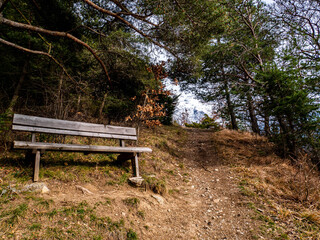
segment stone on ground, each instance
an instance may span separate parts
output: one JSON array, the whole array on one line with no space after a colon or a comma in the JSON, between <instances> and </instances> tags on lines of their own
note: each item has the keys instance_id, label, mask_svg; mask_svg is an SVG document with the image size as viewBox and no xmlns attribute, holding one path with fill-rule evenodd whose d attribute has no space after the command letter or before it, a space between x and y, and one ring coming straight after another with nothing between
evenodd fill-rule
<instances>
[{"instance_id":1,"label":"stone on ground","mask_svg":"<svg viewBox=\"0 0 320 240\"><path fill-rule=\"evenodd\" d=\"M45 183L41 183L35 182L37 183L32 183L25 186L24 187L21 191L24 192L30 191L31 192L48 193L50 191L46 185Z\"/></svg>"}]
</instances>

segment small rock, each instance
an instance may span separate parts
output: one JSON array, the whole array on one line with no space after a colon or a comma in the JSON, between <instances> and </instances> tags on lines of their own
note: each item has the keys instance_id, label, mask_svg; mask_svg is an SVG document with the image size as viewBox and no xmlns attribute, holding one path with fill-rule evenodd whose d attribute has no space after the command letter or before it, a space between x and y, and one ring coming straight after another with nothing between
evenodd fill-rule
<instances>
[{"instance_id":1,"label":"small rock","mask_svg":"<svg viewBox=\"0 0 320 240\"><path fill-rule=\"evenodd\" d=\"M47 193L51 190L49 190L45 183L41 183L35 182L37 183L32 183L25 186L21 191L22 192L28 192L26 191L34 192Z\"/></svg>"},{"instance_id":2,"label":"small rock","mask_svg":"<svg viewBox=\"0 0 320 240\"><path fill-rule=\"evenodd\" d=\"M122 212L122 216L125 217L126 215L126 213L124 212Z\"/></svg>"},{"instance_id":3,"label":"small rock","mask_svg":"<svg viewBox=\"0 0 320 240\"><path fill-rule=\"evenodd\" d=\"M85 188L81 186L77 185L75 187L83 192L83 194L91 194L89 195L94 194L92 192Z\"/></svg>"},{"instance_id":4,"label":"small rock","mask_svg":"<svg viewBox=\"0 0 320 240\"><path fill-rule=\"evenodd\" d=\"M207 210L208 213L212 212L212 210L208 209L210 210Z\"/></svg>"},{"instance_id":5,"label":"small rock","mask_svg":"<svg viewBox=\"0 0 320 240\"><path fill-rule=\"evenodd\" d=\"M160 204L164 204L164 200L161 196L155 195L150 195L157 200Z\"/></svg>"},{"instance_id":6,"label":"small rock","mask_svg":"<svg viewBox=\"0 0 320 240\"><path fill-rule=\"evenodd\" d=\"M216 199L215 198L214 203L219 203L220 201L220 199Z\"/></svg>"},{"instance_id":7,"label":"small rock","mask_svg":"<svg viewBox=\"0 0 320 240\"><path fill-rule=\"evenodd\" d=\"M138 187L142 186L142 185L144 181L145 180L141 177L131 177L130 179L129 177L129 182L133 185Z\"/></svg>"},{"instance_id":8,"label":"small rock","mask_svg":"<svg viewBox=\"0 0 320 240\"><path fill-rule=\"evenodd\" d=\"M216 172L220 171L218 170L220 169L215 169Z\"/></svg>"}]
</instances>

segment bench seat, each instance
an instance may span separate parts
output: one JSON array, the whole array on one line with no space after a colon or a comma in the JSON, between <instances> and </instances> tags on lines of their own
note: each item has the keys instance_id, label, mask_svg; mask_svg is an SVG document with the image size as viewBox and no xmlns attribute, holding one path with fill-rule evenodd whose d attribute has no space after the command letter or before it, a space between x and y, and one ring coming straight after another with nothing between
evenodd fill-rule
<instances>
[{"instance_id":1,"label":"bench seat","mask_svg":"<svg viewBox=\"0 0 320 240\"><path fill-rule=\"evenodd\" d=\"M34 175L34 181L38 181L40 162L40 153L47 151L80 152L85 154L94 153L112 153L119 154L117 160L121 162L128 160L131 160L133 173L136 177L139 177L138 157L140 153L148 153L152 152L152 149L145 147L132 147L126 146L125 141L136 141L138 138L136 129L131 127L125 127L90 123L57 119L40 117L36 116L31 116L19 114L14 114L12 128L12 130L17 131L29 132L33 135L31 141L14 141L13 149L28 150L33 155L35 160ZM120 146L85 145L77 144L51 143L36 141L36 134L46 134L65 135L85 137L94 137L108 139L116 139L120 141Z\"/></svg>"},{"instance_id":2,"label":"bench seat","mask_svg":"<svg viewBox=\"0 0 320 240\"><path fill-rule=\"evenodd\" d=\"M20 141L14 141L14 148L17 149L43 150L52 151L80 152L91 153L133 153L152 152L152 149L145 147L116 147L112 146L90 145L71 144L51 143L38 142Z\"/></svg>"}]
</instances>

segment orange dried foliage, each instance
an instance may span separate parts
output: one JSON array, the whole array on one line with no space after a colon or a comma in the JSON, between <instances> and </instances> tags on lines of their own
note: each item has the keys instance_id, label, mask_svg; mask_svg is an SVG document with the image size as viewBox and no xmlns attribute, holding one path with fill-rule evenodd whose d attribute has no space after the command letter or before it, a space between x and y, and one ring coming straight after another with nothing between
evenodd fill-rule
<instances>
[{"instance_id":1,"label":"orange dried foliage","mask_svg":"<svg viewBox=\"0 0 320 240\"><path fill-rule=\"evenodd\" d=\"M166 115L165 112L164 105L159 103L159 96L163 95L167 96L171 94L170 91L163 89L166 87L162 84L161 80L169 76L168 75L164 68L165 62L160 63L162 64L158 64L147 67L147 71L153 74L158 86L156 89L147 89L142 95L144 100L143 104L138 104L136 113L131 116L126 117L125 121L131 121L136 120L144 124L149 127L161 126L161 122L157 119ZM135 95L131 100L134 101L137 99Z\"/></svg>"}]
</instances>

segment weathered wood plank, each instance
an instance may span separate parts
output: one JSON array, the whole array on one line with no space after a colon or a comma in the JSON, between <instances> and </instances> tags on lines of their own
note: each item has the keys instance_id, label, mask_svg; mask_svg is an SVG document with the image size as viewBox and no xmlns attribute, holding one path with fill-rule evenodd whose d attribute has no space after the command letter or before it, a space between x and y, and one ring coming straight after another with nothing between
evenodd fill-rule
<instances>
[{"instance_id":1,"label":"weathered wood plank","mask_svg":"<svg viewBox=\"0 0 320 240\"><path fill-rule=\"evenodd\" d=\"M136 153L135 156L134 160L131 161L134 161L135 165L134 163L135 167L134 172L135 173L135 177L139 177L139 170L138 157L138 153Z\"/></svg>"},{"instance_id":2,"label":"weathered wood plank","mask_svg":"<svg viewBox=\"0 0 320 240\"><path fill-rule=\"evenodd\" d=\"M41 151L37 150L35 159L34 172L34 182L37 182L39 178L39 174L40 162L40 152Z\"/></svg>"},{"instance_id":3,"label":"weathered wood plank","mask_svg":"<svg viewBox=\"0 0 320 240\"><path fill-rule=\"evenodd\" d=\"M53 129L41 127L24 126L20 125L12 125L12 130L19 131L35 132L42 133L69 135L77 136L90 137L106 138L115 139L135 140L137 140L137 136L130 136L122 135L110 134L93 132L77 131L67 130L57 129Z\"/></svg>"},{"instance_id":4,"label":"weathered wood plank","mask_svg":"<svg viewBox=\"0 0 320 240\"><path fill-rule=\"evenodd\" d=\"M101 153L133 153L152 152L152 149L145 147L116 147L110 146L88 145L69 144L51 143L33 142L19 141L14 141L14 148L17 149L35 149L39 150L62 151L82 152Z\"/></svg>"},{"instance_id":5,"label":"weathered wood plank","mask_svg":"<svg viewBox=\"0 0 320 240\"><path fill-rule=\"evenodd\" d=\"M90 132L103 133L123 135L127 135L136 136L136 130L135 128L115 126L99 124L86 123L82 122L64 120L47 118L41 117L31 116L19 114L14 114L13 124L30 126L39 127L70 130Z\"/></svg>"},{"instance_id":6,"label":"weathered wood plank","mask_svg":"<svg viewBox=\"0 0 320 240\"><path fill-rule=\"evenodd\" d=\"M120 140L120 147L125 147L125 141L121 139Z\"/></svg>"}]
</instances>

